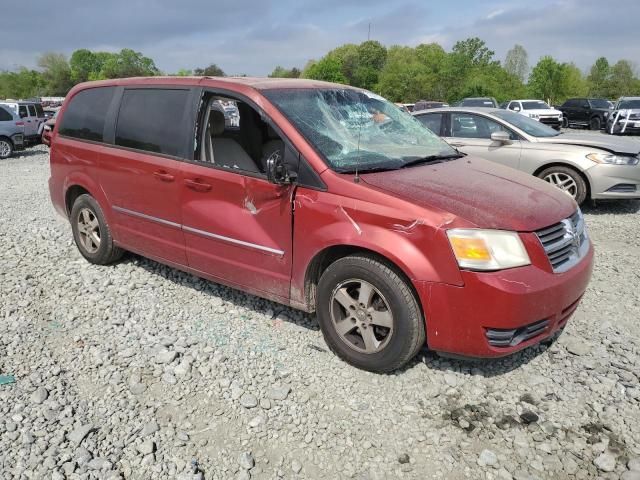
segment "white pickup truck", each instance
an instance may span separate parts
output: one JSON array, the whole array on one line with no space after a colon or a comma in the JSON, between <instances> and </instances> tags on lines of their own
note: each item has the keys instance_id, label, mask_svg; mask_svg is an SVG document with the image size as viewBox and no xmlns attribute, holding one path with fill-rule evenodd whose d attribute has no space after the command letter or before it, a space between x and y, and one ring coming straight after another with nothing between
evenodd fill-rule
<instances>
[{"instance_id":1,"label":"white pickup truck","mask_svg":"<svg viewBox=\"0 0 640 480\"><path fill-rule=\"evenodd\" d=\"M522 114L554 128L560 131L563 119L563 113L560 111L553 108L543 101L539 100L512 100L506 105L506 109Z\"/></svg>"}]
</instances>

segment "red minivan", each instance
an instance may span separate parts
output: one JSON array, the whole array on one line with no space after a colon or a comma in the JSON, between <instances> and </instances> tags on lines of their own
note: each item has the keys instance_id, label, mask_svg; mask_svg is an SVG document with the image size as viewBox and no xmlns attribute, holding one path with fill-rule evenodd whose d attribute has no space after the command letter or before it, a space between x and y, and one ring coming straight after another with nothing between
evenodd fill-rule
<instances>
[{"instance_id":1,"label":"red minivan","mask_svg":"<svg viewBox=\"0 0 640 480\"><path fill-rule=\"evenodd\" d=\"M325 82L291 79L157 77L90 82L75 87L68 96L52 132L50 193L55 208L71 222L74 239L82 255L94 264L110 264L128 250L196 275L316 314L327 344L344 360L367 371L388 372L405 364L422 346L454 356L501 357L551 337L562 329L578 305L590 279L594 255L581 212L571 197L542 181L520 172L458 152L392 103L368 91Z\"/></svg>"}]
</instances>

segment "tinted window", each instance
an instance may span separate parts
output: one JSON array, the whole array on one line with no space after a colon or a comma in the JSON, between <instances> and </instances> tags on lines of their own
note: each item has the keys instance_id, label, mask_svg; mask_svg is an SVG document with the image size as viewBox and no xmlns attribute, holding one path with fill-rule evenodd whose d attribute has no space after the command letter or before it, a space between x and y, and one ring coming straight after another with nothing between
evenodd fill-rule
<instances>
[{"instance_id":1,"label":"tinted window","mask_svg":"<svg viewBox=\"0 0 640 480\"><path fill-rule=\"evenodd\" d=\"M435 113L431 114L416 116L417 119L430 130L437 135L440 135L441 129L442 119L443 113Z\"/></svg>"},{"instance_id":2,"label":"tinted window","mask_svg":"<svg viewBox=\"0 0 640 480\"><path fill-rule=\"evenodd\" d=\"M544 102L540 101L523 101L525 102L521 102L524 110L546 109L550 109L550 106Z\"/></svg>"},{"instance_id":3,"label":"tinted window","mask_svg":"<svg viewBox=\"0 0 640 480\"><path fill-rule=\"evenodd\" d=\"M521 109L520 104L517 102L513 102L509 105L509 109L512 110L516 110L517 107L518 111Z\"/></svg>"},{"instance_id":4,"label":"tinted window","mask_svg":"<svg viewBox=\"0 0 640 480\"><path fill-rule=\"evenodd\" d=\"M501 111L493 113L495 116L520 129L526 133L535 137L552 137L557 136L561 133L552 128L528 117L520 114L508 111Z\"/></svg>"},{"instance_id":5,"label":"tinted window","mask_svg":"<svg viewBox=\"0 0 640 480\"><path fill-rule=\"evenodd\" d=\"M22 105L20 106L19 107L19 115L21 118L25 118L29 115L28 114L26 106Z\"/></svg>"},{"instance_id":6,"label":"tinted window","mask_svg":"<svg viewBox=\"0 0 640 480\"><path fill-rule=\"evenodd\" d=\"M611 107L610 103L606 100L602 99L592 99L591 98L590 103L593 108L606 109L610 109Z\"/></svg>"},{"instance_id":7,"label":"tinted window","mask_svg":"<svg viewBox=\"0 0 640 480\"><path fill-rule=\"evenodd\" d=\"M579 99L570 99L566 101L563 106L566 107L574 108L578 106L579 104Z\"/></svg>"},{"instance_id":8,"label":"tinted window","mask_svg":"<svg viewBox=\"0 0 640 480\"><path fill-rule=\"evenodd\" d=\"M103 141L103 133L106 115L116 87L105 87L103 88L95 88L81 91L72 98L63 115L59 131L60 134L76 138L97 141Z\"/></svg>"},{"instance_id":9,"label":"tinted window","mask_svg":"<svg viewBox=\"0 0 640 480\"><path fill-rule=\"evenodd\" d=\"M37 114L38 117L43 117L45 116L44 111L41 105L40 104L36 104L35 107Z\"/></svg>"},{"instance_id":10,"label":"tinted window","mask_svg":"<svg viewBox=\"0 0 640 480\"><path fill-rule=\"evenodd\" d=\"M482 116L463 113L451 113L452 129L452 137L465 138L473 138L490 139L493 132L504 131L510 134L512 139L517 139L513 133L498 123Z\"/></svg>"},{"instance_id":11,"label":"tinted window","mask_svg":"<svg viewBox=\"0 0 640 480\"><path fill-rule=\"evenodd\" d=\"M0 121L9 121L13 120L13 118L11 114L6 110L4 108L0 107Z\"/></svg>"},{"instance_id":12,"label":"tinted window","mask_svg":"<svg viewBox=\"0 0 640 480\"><path fill-rule=\"evenodd\" d=\"M29 115L32 117L37 117L37 115L36 111L35 106L31 105L28 105L28 107Z\"/></svg>"},{"instance_id":13,"label":"tinted window","mask_svg":"<svg viewBox=\"0 0 640 480\"><path fill-rule=\"evenodd\" d=\"M116 132L116 145L175 156L180 156L184 154L184 140L181 135L182 130L182 122L189 93L189 90L149 89L131 89L124 92L117 123Z\"/></svg>"}]
</instances>

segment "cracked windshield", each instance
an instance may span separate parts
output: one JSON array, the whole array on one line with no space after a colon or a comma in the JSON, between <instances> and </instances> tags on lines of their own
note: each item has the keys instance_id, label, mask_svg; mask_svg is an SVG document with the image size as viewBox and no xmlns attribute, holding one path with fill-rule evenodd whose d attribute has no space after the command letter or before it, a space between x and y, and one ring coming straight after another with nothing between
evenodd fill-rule
<instances>
[{"instance_id":1,"label":"cracked windshield","mask_svg":"<svg viewBox=\"0 0 640 480\"><path fill-rule=\"evenodd\" d=\"M424 161L436 161L460 156L456 151L413 118L383 98L369 92L350 89L288 89L267 91L266 96L276 104L298 129L322 154L333 169L339 172L367 171L395 169Z\"/></svg>"}]
</instances>

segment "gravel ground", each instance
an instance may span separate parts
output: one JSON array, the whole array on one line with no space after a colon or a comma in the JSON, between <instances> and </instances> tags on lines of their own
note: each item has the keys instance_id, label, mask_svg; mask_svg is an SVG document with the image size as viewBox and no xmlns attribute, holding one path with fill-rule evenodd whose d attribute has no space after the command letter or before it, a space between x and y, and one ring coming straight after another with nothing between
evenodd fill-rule
<instances>
[{"instance_id":1,"label":"gravel ground","mask_svg":"<svg viewBox=\"0 0 640 480\"><path fill-rule=\"evenodd\" d=\"M584 210L598 255L593 280L578 311L559 340L551 347L537 347L503 360L475 363L446 360L424 351L408 367L392 375L369 374L345 365L328 351L313 317L197 278L133 255L109 268L89 265L74 248L69 224L55 213L47 195L48 154L42 146L0 163L0 375L12 375L16 382L0 377L0 479L62 478L297 479L575 479L640 479L640 201L605 203Z\"/></svg>"}]
</instances>

